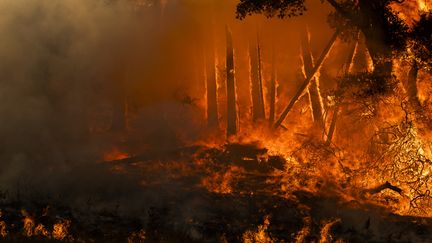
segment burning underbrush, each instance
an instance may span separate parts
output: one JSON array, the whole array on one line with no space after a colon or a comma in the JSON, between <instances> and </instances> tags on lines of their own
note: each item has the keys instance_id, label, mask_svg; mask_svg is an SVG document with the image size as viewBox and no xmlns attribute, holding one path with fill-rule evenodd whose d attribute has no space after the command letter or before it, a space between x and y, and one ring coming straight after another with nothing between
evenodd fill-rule
<instances>
[{"instance_id":1,"label":"burning underbrush","mask_svg":"<svg viewBox=\"0 0 432 243\"><path fill-rule=\"evenodd\" d=\"M182 242L186 241L193 242L308 242L312 241L329 242L336 241L343 242L373 240L411 241L430 240L429 227L432 223L428 217L431 200L429 185L431 163L428 157L429 152L409 117L405 117L399 123L382 125L372 136L362 157L357 157L340 147L332 146L303 134L293 136L298 146L272 151L271 147L280 148L277 139L269 142L268 149L265 142L234 141L220 145L200 143L190 146L167 149L147 149L136 155L116 149L103 164L108 165L112 174L136 178L142 190L139 213L134 215L126 214L121 210L128 205L100 206L107 202L89 200L86 208L77 208L67 203L52 205L35 201L26 203L22 200L12 200L5 194L3 198L0 230L2 239L18 242L22 240L84 242L91 240L110 242ZM131 198L136 204L138 198Z\"/></svg>"}]
</instances>

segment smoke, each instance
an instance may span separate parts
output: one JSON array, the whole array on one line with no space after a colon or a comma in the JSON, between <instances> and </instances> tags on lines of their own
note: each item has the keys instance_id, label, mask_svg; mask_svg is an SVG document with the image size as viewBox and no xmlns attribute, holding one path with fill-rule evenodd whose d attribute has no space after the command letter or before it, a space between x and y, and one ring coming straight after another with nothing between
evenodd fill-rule
<instances>
[{"instance_id":1,"label":"smoke","mask_svg":"<svg viewBox=\"0 0 432 243\"><path fill-rule=\"evenodd\" d=\"M271 60L272 45L278 51L277 64L281 98L293 93L296 68L285 67L298 67L300 44L297 37L299 28L304 26L306 18L285 21L277 20L266 20L261 17L252 17L243 22L235 20L235 1L209 1L188 0L166 1L164 6L142 6L138 11L131 1L67 0L58 1L46 0L0 0L0 123L0 189L9 193L32 198L55 195L65 201L83 201L90 197L99 197L109 202L122 202L126 205L135 200L138 208L143 201L159 200L156 193L142 193L137 176L112 175L107 165L99 163L104 152L114 144L132 148L139 152L142 147L171 147L178 146L202 136L204 132L205 102L204 61L206 57L206 49L212 42L216 54L219 72L223 74L224 58L224 29L227 24L233 29L236 56L236 74L241 116L245 116L250 106L248 46L244 43L252 43L259 32L263 50L263 59ZM312 5L318 7L307 16L312 32L317 34L312 37L314 55L318 55L332 31L322 28L327 11L322 11L322 4L315 0ZM126 134L110 130L126 99L128 104L127 110L130 114L130 132ZM265 65L264 75L271 75ZM223 118L223 102L219 117Z\"/></svg>"},{"instance_id":2,"label":"smoke","mask_svg":"<svg viewBox=\"0 0 432 243\"><path fill-rule=\"evenodd\" d=\"M112 173L110 164L100 163L105 152L115 146L125 147L137 153L147 147L167 148L181 145L202 134L203 114L200 97L204 92L204 83L199 72L201 63L193 41L200 38L200 22L189 13L194 9L183 4L174 3L162 10L159 6L145 5L138 7L129 1L69 0L56 1L44 0L1 0L0 5L0 34L3 38L0 44L0 159L0 190L21 201L40 201L57 199L62 203L84 205L89 199L100 200L98 204L111 206L120 205L122 209L137 210L153 201L160 201L161 192L144 191L140 184L138 176ZM129 132L113 129L118 116L126 112L123 106L126 98L130 117ZM176 185L168 185L170 192Z\"/></svg>"}]
</instances>

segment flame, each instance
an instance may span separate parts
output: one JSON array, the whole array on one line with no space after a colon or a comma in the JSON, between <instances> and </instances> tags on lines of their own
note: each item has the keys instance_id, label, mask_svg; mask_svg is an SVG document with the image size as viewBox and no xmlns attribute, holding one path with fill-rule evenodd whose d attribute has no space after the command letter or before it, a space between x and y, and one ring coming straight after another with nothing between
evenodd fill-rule
<instances>
[{"instance_id":1,"label":"flame","mask_svg":"<svg viewBox=\"0 0 432 243\"><path fill-rule=\"evenodd\" d=\"M61 220L59 221L53 225L52 237L57 240L62 240L66 238L68 236L69 232L69 228L71 224L71 221L69 220Z\"/></svg>"},{"instance_id":2,"label":"flame","mask_svg":"<svg viewBox=\"0 0 432 243\"><path fill-rule=\"evenodd\" d=\"M131 156L127 153L123 151L122 151L118 148L114 148L109 151L105 153L103 157L104 161L111 161L124 159L129 157Z\"/></svg>"},{"instance_id":3,"label":"flame","mask_svg":"<svg viewBox=\"0 0 432 243\"><path fill-rule=\"evenodd\" d=\"M415 22L419 20L420 16L422 13L430 11L432 7L432 3L428 2L431 0L412 0L410 1L405 1L402 3L393 3L390 5L392 9L396 12L399 17L405 21L408 25L408 26L412 26Z\"/></svg>"},{"instance_id":4,"label":"flame","mask_svg":"<svg viewBox=\"0 0 432 243\"><path fill-rule=\"evenodd\" d=\"M0 221L0 236L4 238L5 237L8 235L7 226L5 222L4 221Z\"/></svg>"},{"instance_id":5,"label":"flame","mask_svg":"<svg viewBox=\"0 0 432 243\"><path fill-rule=\"evenodd\" d=\"M43 224L39 224L35 227L34 231L34 235L37 236L44 236L48 238L52 235L50 233Z\"/></svg>"},{"instance_id":6,"label":"flame","mask_svg":"<svg viewBox=\"0 0 432 243\"><path fill-rule=\"evenodd\" d=\"M34 235L34 232L35 224L34 220L26 210L22 209L21 212L22 216L24 217L23 220L23 233L26 237L30 237Z\"/></svg>"},{"instance_id":7,"label":"flame","mask_svg":"<svg viewBox=\"0 0 432 243\"><path fill-rule=\"evenodd\" d=\"M307 217L303 219L304 223L304 225L302 229L298 232L295 238L295 242L300 243L306 242L306 236L307 238L310 234L312 221L311 217Z\"/></svg>"},{"instance_id":8,"label":"flame","mask_svg":"<svg viewBox=\"0 0 432 243\"><path fill-rule=\"evenodd\" d=\"M334 240L330 233L331 228L336 224L341 222L341 220L339 219L334 219L336 220L331 220L324 222L323 226L321 229L320 234L320 238L319 243L335 242L334 241Z\"/></svg>"},{"instance_id":9,"label":"flame","mask_svg":"<svg viewBox=\"0 0 432 243\"><path fill-rule=\"evenodd\" d=\"M432 6L432 2L431 4L430 0L417 0L418 7L420 11L426 12L430 10L431 10Z\"/></svg>"},{"instance_id":10,"label":"flame","mask_svg":"<svg viewBox=\"0 0 432 243\"><path fill-rule=\"evenodd\" d=\"M255 231L246 231L243 235L243 243L253 243L257 242L264 243L272 243L274 242L271 238L268 232L268 228L270 224L270 221L268 216L266 216L262 225L259 225L257 230Z\"/></svg>"},{"instance_id":11,"label":"flame","mask_svg":"<svg viewBox=\"0 0 432 243\"><path fill-rule=\"evenodd\" d=\"M206 188L208 191L221 194L228 194L233 192L232 186L231 186L234 181L235 180L239 179L239 177L240 173L244 171L242 168L235 166L231 166L227 171L221 174L216 172L210 172L209 176L205 177L202 181L202 186Z\"/></svg>"},{"instance_id":12,"label":"flame","mask_svg":"<svg viewBox=\"0 0 432 243\"><path fill-rule=\"evenodd\" d=\"M141 229L141 230L134 232L131 233L127 239L127 242L130 243L141 242L145 242L146 238L146 233L144 229Z\"/></svg>"},{"instance_id":13,"label":"flame","mask_svg":"<svg viewBox=\"0 0 432 243\"><path fill-rule=\"evenodd\" d=\"M46 238L50 239L52 238L56 240L64 240L68 236L69 232L69 228L71 224L71 220L63 220L65 219L60 220L54 224L52 232L49 231L44 225L40 223L36 225L34 218L24 209L22 209L21 214L24 218L22 219L23 223L23 235L27 237L40 236L46 237ZM7 234L6 227L6 223L2 221L0 224L0 233L4 238Z\"/></svg>"}]
</instances>

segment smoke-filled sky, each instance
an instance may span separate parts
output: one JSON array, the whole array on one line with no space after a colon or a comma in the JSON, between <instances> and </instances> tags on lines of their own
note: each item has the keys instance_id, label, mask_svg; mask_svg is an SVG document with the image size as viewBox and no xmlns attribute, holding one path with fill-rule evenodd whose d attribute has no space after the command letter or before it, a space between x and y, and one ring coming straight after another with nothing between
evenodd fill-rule
<instances>
[{"instance_id":1,"label":"smoke-filled sky","mask_svg":"<svg viewBox=\"0 0 432 243\"><path fill-rule=\"evenodd\" d=\"M307 23L310 29L313 54L317 57L332 32L327 26L325 19L331 7L316 0L308 1L309 10L306 16L287 20L268 20L258 16L250 17L243 21L234 19L236 0L166 0L163 8L157 6L131 7L131 1L70 0L0 0L0 115L0 186L13 191L16 185L28 183L35 187L47 187L63 191L62 184L67 184L70 191L78 180L101 187L110 181L91 164L101 159L101 154L112 142L120 140L113 135L94 134L94 127L104 127L111 120L116 108L127 97L130 111L134 113L132 141L146 145L169 146L179 144L180 140L198 137L204 120L205 86L203 63L209 46L214 44L217 55L218 72L223 73L225 46L224 28L227 24L232 29L235 49L237 89L239 97L240 116L246 116L250 108L249 68L247 51L249 43L253 44L258 33L262 47L265 79L269 75L271 50L275 48L281 97L288 96L294 91L288 88L295 86L295 74L301 65L300 54L299 30ZM193 104L184 104L185 97L191 97Z\"/></svg>"}]
</instances>

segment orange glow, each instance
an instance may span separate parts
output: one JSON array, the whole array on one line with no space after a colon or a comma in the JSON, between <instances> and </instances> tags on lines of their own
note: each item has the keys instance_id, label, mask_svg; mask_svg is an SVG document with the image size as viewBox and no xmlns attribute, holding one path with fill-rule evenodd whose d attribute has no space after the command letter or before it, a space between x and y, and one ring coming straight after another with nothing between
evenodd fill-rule
<instances>
[{"instance_id":1,"label":"orange glow","mask_svg":"<svg viewBox=\"0 0 432 243\"><path fill-rule=\"evenodd\" d=\"M113 148L113 149L105 153L103 157L104 161L111 161L124 159L129 157L130 155L127 153L117 148Z\"/></svg>"}]
</instances>

